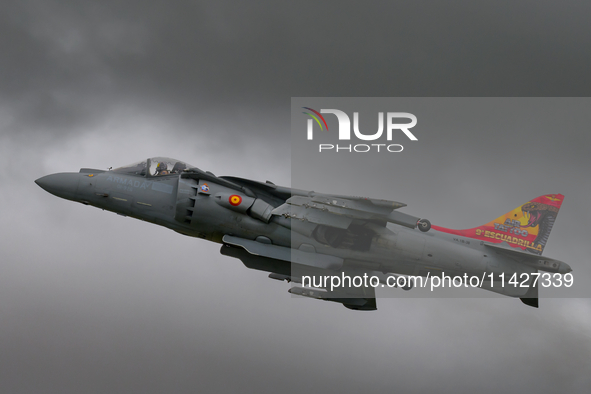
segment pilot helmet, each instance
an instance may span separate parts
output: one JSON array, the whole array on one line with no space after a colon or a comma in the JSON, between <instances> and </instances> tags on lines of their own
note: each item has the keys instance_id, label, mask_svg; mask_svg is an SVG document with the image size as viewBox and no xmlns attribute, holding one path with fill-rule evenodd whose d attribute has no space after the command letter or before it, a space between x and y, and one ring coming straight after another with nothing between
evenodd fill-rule
<instances>
[{"instance_id":1,"label":"pilot helmet","mask_svg":"<svg viewBox=\"0 0 591 394\"><path fill-rule=\"evenodd\" d=\"M157 172L167 171L167 163L165 162L159 162L157 166Z\"/></svg>"}]
</instances>

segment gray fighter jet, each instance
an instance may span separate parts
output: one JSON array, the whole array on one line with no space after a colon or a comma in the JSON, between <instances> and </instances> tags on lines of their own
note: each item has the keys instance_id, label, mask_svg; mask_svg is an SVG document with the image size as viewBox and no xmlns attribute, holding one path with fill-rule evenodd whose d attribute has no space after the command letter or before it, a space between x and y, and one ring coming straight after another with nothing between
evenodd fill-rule
<instances>
[{"instance_id":1,"label":"gray fighter jet","mask_svg":"<svg viewBox=\"0 0 591 394\"><path fill-rule=\"evenodd\" d=\"M181 161L163 157L155 157L109 171L83 168L77 173L56 173L34 181L45 190L59 197L167 227L181 234L220 243L222 254L240 259L248 268L270 272L269 278L302 284L288 289L293 294L341 303L349 309L376 310L375 288L387 286L408 289L418 285L433 288L433 282L449 287L458 287L458 282L520 299L527 305L538 307L538 287L543 283L572 280L571 268L564 262L541 256L564 196L557 194L548 194L534 199L482 226L464 230L454 230L432 225L428 221L399 211L406 203L360 197L334 195L294 189L237 177L217 176Z\"/></svg>"}]
</instances>

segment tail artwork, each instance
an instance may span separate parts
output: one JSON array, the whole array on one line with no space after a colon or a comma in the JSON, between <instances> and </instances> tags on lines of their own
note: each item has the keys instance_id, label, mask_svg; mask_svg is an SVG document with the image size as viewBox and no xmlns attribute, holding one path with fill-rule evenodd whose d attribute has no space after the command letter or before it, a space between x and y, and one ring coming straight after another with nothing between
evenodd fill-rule
<instances>
[{"instance_id":1,"label":"tail artwork","mask_svg":"<svg viewBox=\"0 0 591 394\"><path fill-rule=\"evenodd\" d=\"M506 242L511 248L517 248L534 254L541 255L547 242L555 220L564 198L562 194L548 194L536 198L484 225L470 229L462 230L455 230L433 225L432 228L439 231L476 239L492 243L501 243Z\"/></svg>"}]
</instances>

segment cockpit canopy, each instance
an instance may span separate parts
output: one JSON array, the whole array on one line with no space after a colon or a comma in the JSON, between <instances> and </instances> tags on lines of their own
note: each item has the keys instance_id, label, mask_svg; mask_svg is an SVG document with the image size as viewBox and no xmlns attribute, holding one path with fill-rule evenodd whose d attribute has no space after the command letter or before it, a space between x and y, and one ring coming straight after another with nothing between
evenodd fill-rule
<instances>
[{"instance_id":1,"label":"cockpit canopy","mask_svg":"<svg viewBox=\"0 0 591 394\"><path fill-rule=\"evenodd\" d=\"M151 177L175 174L179 174L184 170L196 167L179 160L163 157L154 157L146 160L134 163L114 169L113 172Z\"/></svg>"}]
</instances>

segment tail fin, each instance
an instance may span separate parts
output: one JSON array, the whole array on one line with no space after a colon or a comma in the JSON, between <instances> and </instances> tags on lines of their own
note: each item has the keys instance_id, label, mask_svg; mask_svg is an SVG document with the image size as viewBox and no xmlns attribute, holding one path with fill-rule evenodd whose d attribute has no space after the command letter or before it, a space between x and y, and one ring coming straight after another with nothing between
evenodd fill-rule
<instances>
[{"instance_id":1,"label":"tail fin","mask_svg":"<svg viewBox=\"0 0 591 394\"><path fill-rule=\"evenodd\" d=\"M541 255L546 244L555 220L564 198L562 194L547 194L534 199L484 225L475 228L463 230L453 230L433 225L432 228L438 231L459 235L493 243L499 243L506 242L510 247L517 248L536 254Z\"/></svg>"}]
</instances>

